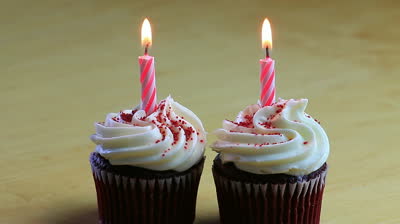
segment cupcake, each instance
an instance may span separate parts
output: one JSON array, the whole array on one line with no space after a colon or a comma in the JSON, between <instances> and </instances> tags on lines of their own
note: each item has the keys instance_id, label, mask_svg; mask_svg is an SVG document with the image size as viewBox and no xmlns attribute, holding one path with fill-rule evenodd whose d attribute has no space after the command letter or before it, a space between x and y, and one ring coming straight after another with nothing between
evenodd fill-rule
<instances>
[{"instance_id":1,"label":"cupcake","mask_svg":"<svg viewBox=\"0 0 400 224\"><path fill-rule=\"evenodd\" d=\"M280 100L270 106L261 107L257 104L249 106L239 113L235 121L225 120L222 128L215 131L218 140L211 146L218 153L213 163L213 174L217 193L221 223L244 223L248 224L263 223L269 223L318 224L320 220L320 214L327 170L327 160L329 152L329 143L328 138L320 123L304 112L308 102L308 99L292 100Z\"/></svg>"},{"instance_id":2,"label":"cupcake","mask_svg":"<svg viewBox=\"0 0 400 224\"><path fill-rule=\"evenodd\" d=\"M191 111L169 97L160 102L155 112L146 116L146 112L137 108L108 114L104 122L95 123L96 133L91 136L91 140L96 144L96 149L90 156L90 161L97 193L99 217L99 223L109 224L144 223L193 223L195 216L196 202L198 187L204 164L205 132L200 119Z\"/></svg>"}]
</instances>

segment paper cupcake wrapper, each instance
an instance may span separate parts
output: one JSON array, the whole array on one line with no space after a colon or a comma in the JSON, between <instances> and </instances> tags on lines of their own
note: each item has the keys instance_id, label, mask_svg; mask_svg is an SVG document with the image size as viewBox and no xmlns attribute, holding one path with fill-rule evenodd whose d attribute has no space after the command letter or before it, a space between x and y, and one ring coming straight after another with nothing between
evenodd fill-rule
<instances>
[{"instance_id":1,"label":"paper cupcake wrapper","mask_svg":"<svg viewBox=\"0 0 400 224\"><path fill-rule=\"evenodd\" d=\"M222 224L232 223L243 224L319 224L323 193L325 185L325 181L327 169L314 178L308 181L294 183L278 184L267 183L263 184L256 184L231 180L223 176L219 175L218 171L213 169L214 179L217 193L220 216L220 220Z\"/></svg>"},{"instance_id":2,"label":"paper cupcake wrapper","mask_svg":"<svg viewBox=\"0 0 400 224\"><path fill-rule=\"evenodd\" d=\"M201 164L197 164L190 172L184 174L166 178L148 178L150 179L128 177L114 174L100 169L92 165L92 170L97 194L99 217L99 224L128 224L132 223L139 224L151 224L184 223L186 224L193 223L195 216L197 192L200 179L203 168L204 159Z\"/></svg>"}]
</instances>

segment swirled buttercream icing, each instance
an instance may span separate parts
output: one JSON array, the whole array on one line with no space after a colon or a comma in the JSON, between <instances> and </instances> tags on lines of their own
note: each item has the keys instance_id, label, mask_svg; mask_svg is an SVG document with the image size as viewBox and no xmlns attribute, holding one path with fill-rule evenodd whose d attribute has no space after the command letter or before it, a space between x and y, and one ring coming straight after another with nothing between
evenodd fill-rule
<instances>
[{"instance_id":1,"label":"swirled buttercream icing","mask_svg":"<svg viewBox=\"0 0 400 224\"><path fill-rule=\"evenodd\" d=\"M249 106L239 113L235 121L224 120L222 128L214 132L217 137L217 141L210 147L215 151L220 153L220 157L223 163L232 162L239 169L248 172L258 174L272 174L305 175L310 173L321 167L327 160L329 152L329 143L327 135L317 120L315 120L304 112L308 102L308 99L292 100L294 99L286 100L280 99L279 101L270 106L261 107L257 104Z\"/></svg>"},{"instance_id":2,"label":"swirled buttercream icing","mask_svg":"<svg viewBox=\"0 0 400 224\"><path fill-rule=\"evenodd\" d=\"M132 110L124 110L117 113L111 113L107 115L105 122L95 123L96 133L91 136L91 140L96 144L96 151L106 158L113 165L127 165L160 171L168 170L183 171L187 170L200 161L204 154L206 133L200 120L193 112L175 101L170 97L168 97L159 103L157 110L147 116L144 110L140 110L138 106Z\"/></svg>"}]
</instances>

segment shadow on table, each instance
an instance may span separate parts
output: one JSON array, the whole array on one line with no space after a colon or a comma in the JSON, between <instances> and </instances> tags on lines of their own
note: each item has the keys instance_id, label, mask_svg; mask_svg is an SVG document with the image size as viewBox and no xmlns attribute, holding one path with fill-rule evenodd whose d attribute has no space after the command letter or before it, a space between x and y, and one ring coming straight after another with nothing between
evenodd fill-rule
<instances>
[{"instance_id":1,"label":"shadow on table","mask_svg":"<svg viewBox=\"0 0 400 224\"><path fill-rule=\"evenodd\" d=\"M59 211L53 213L49 213L49 215L45 217L41 217L40 222L42 224L97 224L98 220L98 215L97 206L92 208L78 208L69 210ZM197 217L194 224L219 224L219 216L212 216L210 217Z\"/></svg>"},{"instance_id":2,"label":"shadow on table","mask_svg":"<svg viewBox=\"0 0 400 224\"><path fill-rule=\"evenodd\" d=\"M217 216L213 216L211 217L204 217L200 218L198 217L195 222L195 224L217 224L221 223L219 221L219 217Z\"/></svg>"},{"instance_id":3,"label":"shadow on table","mask_svg":"<svg viewBox=\"0 0 400 224\"><path fill-rule=\"evenodd\" d=\"M83 208L64 211L59 211L54 213L50 213L52 211L49 211L49 216L43 217L41 218L40 223L45 224L96 224L97 222L98 215L97 211L97 207L93 207L95 208Z\"/></svg>"}]
</instances>

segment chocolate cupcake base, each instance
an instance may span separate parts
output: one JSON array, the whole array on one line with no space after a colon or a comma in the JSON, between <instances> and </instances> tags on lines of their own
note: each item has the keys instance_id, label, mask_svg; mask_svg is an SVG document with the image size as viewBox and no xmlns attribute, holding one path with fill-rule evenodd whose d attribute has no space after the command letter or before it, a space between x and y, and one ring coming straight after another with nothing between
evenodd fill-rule
<instances>
[{"instance_id":1,"label":"chocolate cupcake base","mask_svg":"<svg viewBox=\"0 0 400 224\"><path fill-rule=\"evenodd\" d=\"M99 224L128 224L132 223L139 224L189 224L194 222L198 187L203 168L205 158L188 170L183 172L169 171L158 172L136 167L126 166L113 166L104 158L96 152L91 154L90 161L97 193L99 220Z\"/></svg>"},{"instance_id":2,"label":"chocolate cupcake base","mask_svg":"<svg viewBox=\"0 0 400 224\"><path fill-rule=\"evenodd\" d=\"M221 159L217 155L213 165L213 174L217 193L220 216L220 220L222 224L232 223L241 224L319 224L323 193L325 185L325 180L327 172L327 165L326 163L317 170L307 175L301 176L293 176L282 174L261 175L249 173L238 169L231 163L222 164Z\"/></svg>"}]
</instances>

